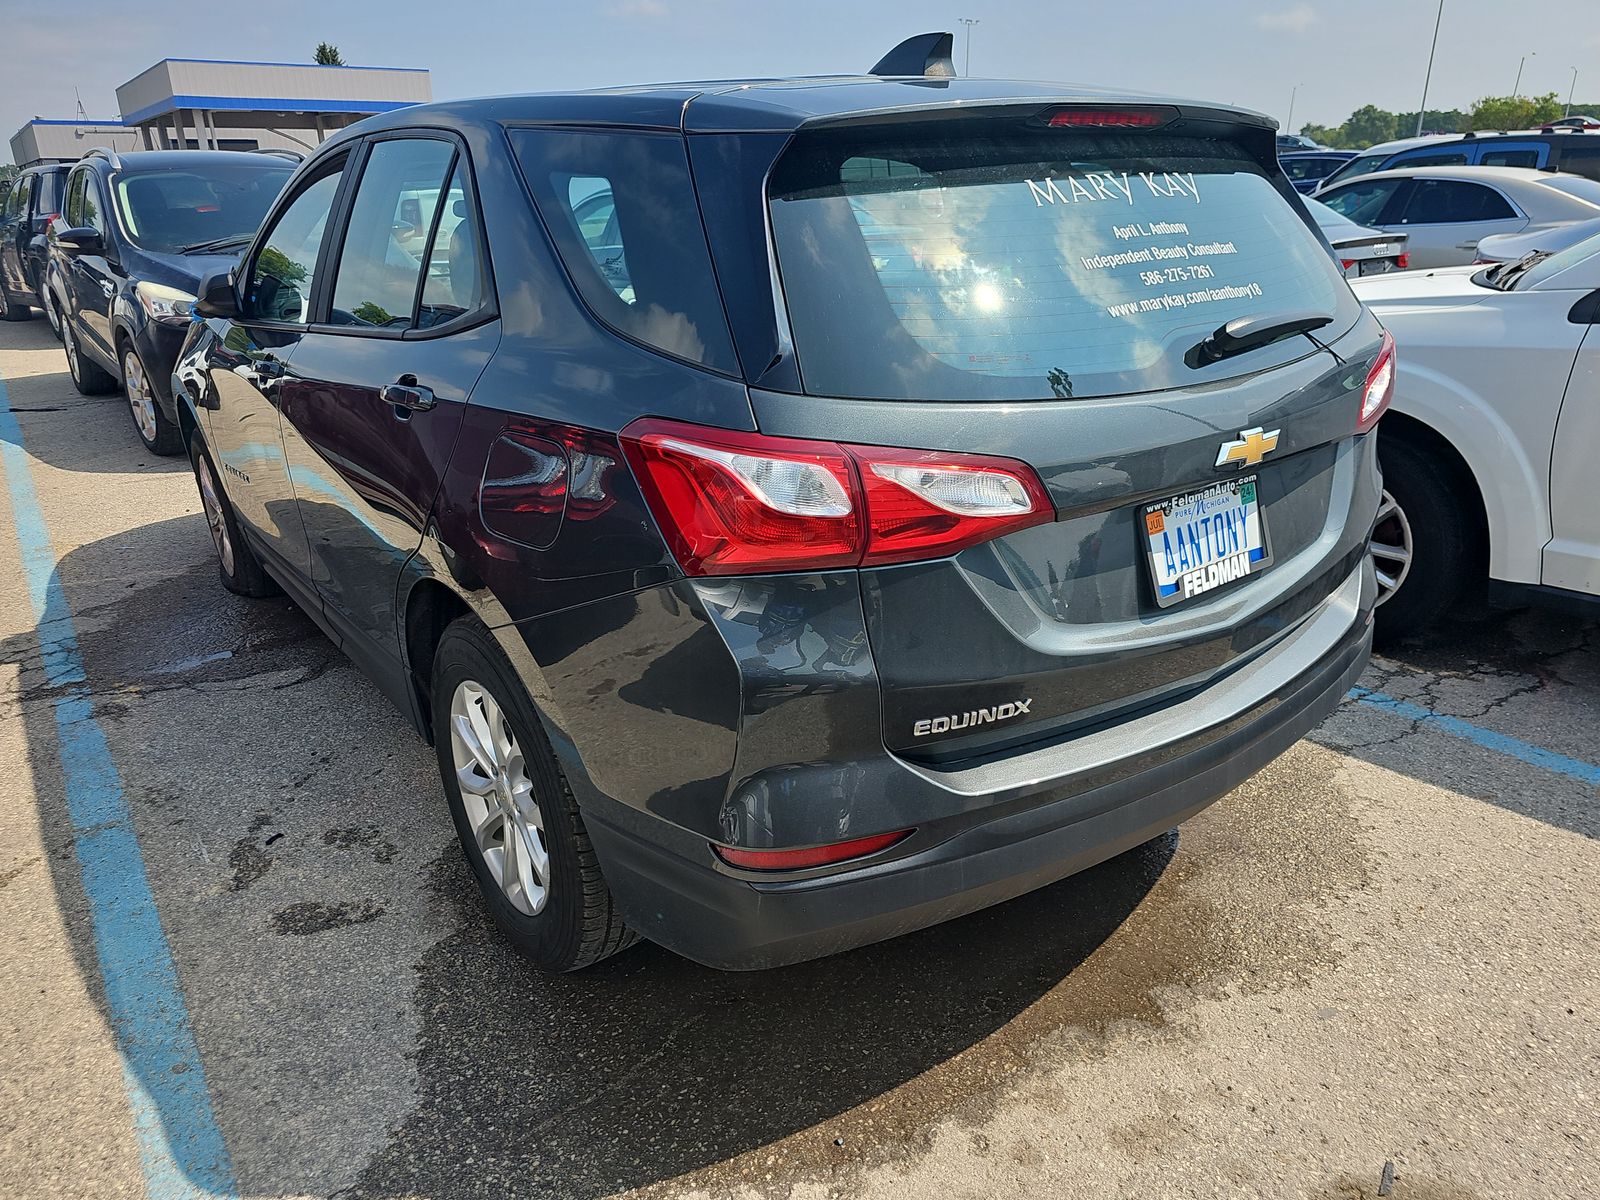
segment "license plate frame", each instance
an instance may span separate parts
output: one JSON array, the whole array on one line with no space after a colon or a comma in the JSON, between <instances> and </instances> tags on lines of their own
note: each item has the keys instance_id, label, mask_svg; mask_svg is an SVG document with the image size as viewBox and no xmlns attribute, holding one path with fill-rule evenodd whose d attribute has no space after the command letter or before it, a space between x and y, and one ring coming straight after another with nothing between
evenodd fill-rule
<instances>
[{"instance_id":1,"label":"license plate frame","mask_svg":"<svg viewBox=\"0 0 1600 1200\"><path fill-rule=\"evenodd\" d=\"M1204 596L1263 571L1273 562L1265 510L1259 494L1259 476L1252 474L1224 480L1142 506L1139 525L1142 556L1146 559L1155 603L1163 609ZM1191 551L1199 551L1205 561L1187 566ZM1185 578L1196 575L1195 585L1186 588ZM1166 570L1169 553L1177 573Z\"/></svg>"}]
</instances>

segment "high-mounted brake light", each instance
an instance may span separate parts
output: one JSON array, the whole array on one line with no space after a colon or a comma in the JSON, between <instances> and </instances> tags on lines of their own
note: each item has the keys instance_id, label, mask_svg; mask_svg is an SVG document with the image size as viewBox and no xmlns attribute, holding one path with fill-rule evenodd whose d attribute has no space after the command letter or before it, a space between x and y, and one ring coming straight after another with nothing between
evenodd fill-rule
<instances>
[{"instance_id":1,"label":"high-mounted brake light","mask_svg":"<svg viewBox=\"0 0 1600 1200\"><path fill-rule=\"evenodd\" d=\"M1171 119L1171 113L1162 110L1142 109L1066 108L1051 113L1046 120L1047 125L1054 128L1073 127L1126 128L1150 128L1162 125Z\"/></svg>"},{"instance_id":2,"label":"high-mounted brake light","mask_svg":"<svg viewBox=\"0 0 1600 1200\"><path fill-rule=\"evenodd\" d=\"M890 847L908 836L912 830L870 836L832 844L793 850L748 850L724 846L714 846L717 855L730 865L753 870L795 870L832 864L866 856Z\"/></svg>"},{"instance_id":3,"label":"high-mounted brake light","mask_svg":"<svg viewBox=\"0 0 1600 1200\"><path fill-rule=\"evenodd\" d=\"M621 444L653 514L674 555L688 575L708 576L878 565L946 557L968 547L1054 518L1054 509L1035 471L1027 464L1006 458L792 439L647 419L635 422L621 433Z\"/></svg>"},{"instance_id":4,"label":"high-mounted brake light","mask_svg":"<svg viewBox=\"0 0 1600 1200\"><path fill-rule=\"evenodd\" d=\"M1395 341L1386 330L1379 354L1369 369L1365 379L1356 429L1357 434L1365 432L1374 426L1392 401L1395 386L1396 360Z\"/></svg>"}]
</instances>

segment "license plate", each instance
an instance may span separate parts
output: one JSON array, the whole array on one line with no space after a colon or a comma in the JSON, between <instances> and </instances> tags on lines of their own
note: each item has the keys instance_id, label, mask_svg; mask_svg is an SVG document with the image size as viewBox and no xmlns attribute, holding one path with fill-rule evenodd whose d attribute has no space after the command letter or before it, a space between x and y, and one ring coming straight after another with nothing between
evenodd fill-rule
<instances>
[{"instance_id":1,"label":"license plate","mask_svg":"<svg viewBox=\"0 0 1600 1200\"><path fill-rule=\"evenodd\" d=\"M1393 260L1388 258L1376 258L1378 259L1363 260L1358 263L1359 274L1363 276L1375 274L1387 273L1395 269L1395 264Z\"/></svg>"},{"instance_id":2,"label":"license plate","mask_svg":"<svg viewBox=\"0 0 1600 1200\"><path fill-rule=\"evenodd\" d=\"M1212 591L1263 569L1272 562L1257 491L1257 475L1228 480L1147 506L1142 514L1157 604L1164 608Z\"/></svg>"}]
</instances>

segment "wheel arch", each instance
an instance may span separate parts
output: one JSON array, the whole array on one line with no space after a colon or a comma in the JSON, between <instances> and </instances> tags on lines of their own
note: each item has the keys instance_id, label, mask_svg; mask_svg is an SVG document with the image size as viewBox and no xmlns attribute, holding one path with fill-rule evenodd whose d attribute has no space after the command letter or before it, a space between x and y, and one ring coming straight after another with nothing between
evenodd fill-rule
<instances>
[{"instance_id":1,"label":"wheel arch","mask_svg":"<svg viewBox=\"0 0 1600 1200\"><path fill-rule=\"evenodd\" d=\"M429 741L433 741L431 691L435 654L442 635L451 622L475 611L465 599L435 576L428 575L417 579L406 593L402 633L406 667L411 686L416 696L419 730Z\"/></svg>"},{"instance_id":2,"label":"wheel arch","mask_svg":"<svg viewBox=\"0 0 1600 1200\"><path fill-rule=\"evenodd\" d=\"M1452 442L1429 424L1410 414L1391 410L1383 416L1378 428L1380 455L1383 440L1389 438L1430 454L1442 464L1460 489L1460 497L1465 503L1463 514L1472 528L1487 544L1492 565L1497 540L1489 518L1482 487L1471 465Z\"/></svg>"}]
</instances>

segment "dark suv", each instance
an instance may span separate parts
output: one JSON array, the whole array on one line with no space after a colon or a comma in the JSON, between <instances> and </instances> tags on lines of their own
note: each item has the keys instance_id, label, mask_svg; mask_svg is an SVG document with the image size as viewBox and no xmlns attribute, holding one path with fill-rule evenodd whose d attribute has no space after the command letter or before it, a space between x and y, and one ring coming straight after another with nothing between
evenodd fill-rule
<instances>
[{"instance_id":1,"label":"dark suv","mask_svg":"<svg viewBox=\"0 0 1600 1200\"><path fill-rule=\"evenodd\" d=\"M61 214L52 227L45 303L57 313L71 376L80 393L95 394L124 388L135 429L146 447L157 454L176 454L185 448L169 383L173 365L190 321L194 294L202 278L234 262L292 172L295 163L275 154L191 150L117 153L96 148L75 165L67 179Z\"/></svg>"},{"instance_id":2,"label":"dark suv","mask_svg":"<svg viewBox=\"0 0 1600 1200\"><path fill-rule=\"evenodd\" d=\"M45 308L54 329L60 332L55 313L44 305L42 290L47 254L47 233L58 212L68 166L53 164L27 168L18 174L10 191L0 203L0 320L17 321L31 319L33 307Z\"/></svg>"},{"instance_id":3,"label":"dark suv","mask_svg":"<svg viewBox=\"0 0 1600 1200\"><path fill-rule=\"evenodd\" d=\"M1272 121L1247 111L1042 85L909 75L707 84L429 104L370 119L328 142L299 169L236 273L206 281L177 375L195 470L226 586L249 595L281 585L433 741L458 835L498 924L523 953L554 970L587 965L643 935L707 965L752 969L827 954L944 920L1049 883L1163 833L1270 761L1332 710L1367 661L1375 586L1366 548L1380 493L1372 430L1391 393L1392 343L1355 300L1276 161Z\"/></svg>"}]
</instances>

